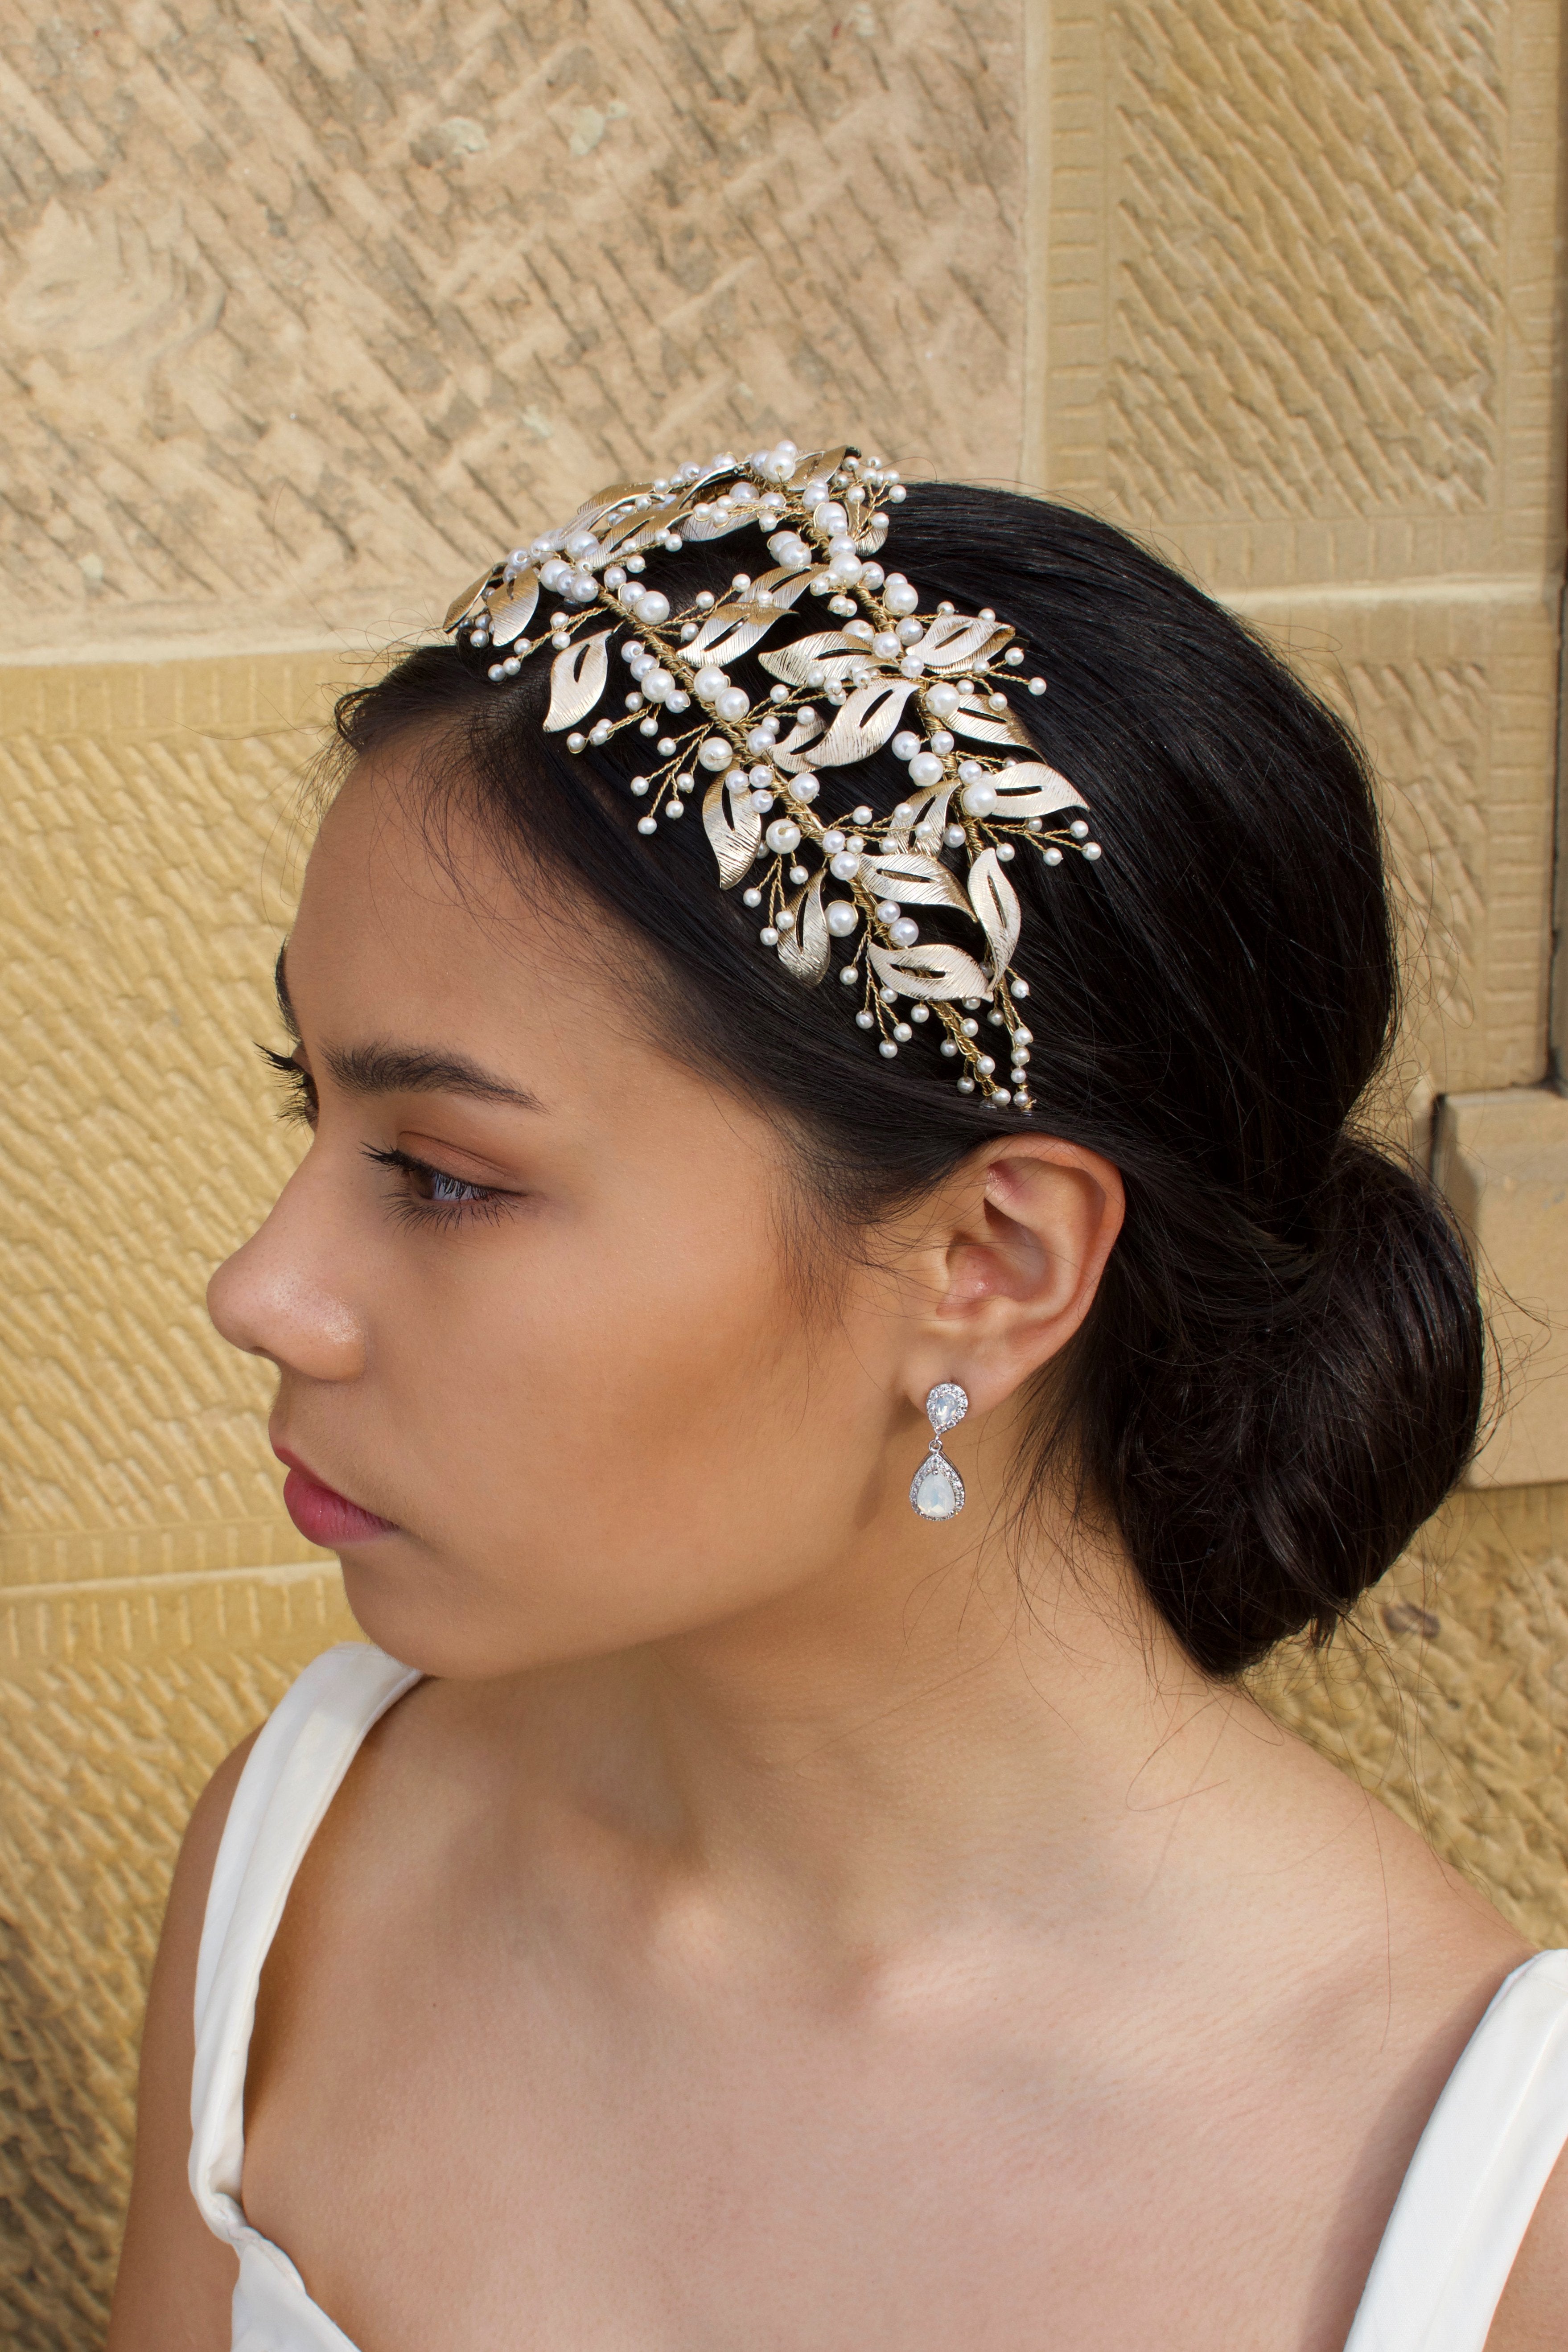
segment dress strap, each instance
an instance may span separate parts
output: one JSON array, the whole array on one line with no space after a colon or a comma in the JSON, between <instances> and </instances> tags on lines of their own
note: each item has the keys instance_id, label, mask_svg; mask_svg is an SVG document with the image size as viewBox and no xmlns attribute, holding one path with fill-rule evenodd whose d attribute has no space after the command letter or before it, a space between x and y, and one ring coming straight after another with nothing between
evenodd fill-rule
<instances>
[{"instance_id":1,"label":"dress strap","mask_svg":"<svg viewBox=\"0 0 1568 2352\"><path fill-rule=\"evenodd\" d=\"M240 2201L244 2153L244 2088L260 1973L301 1860L367 1732L421 1676L365 1643L343 1643L318 1656L296 1680L258 1737L237 1785L214 1868L199 1952L195 1997L195 2053L192 2090L193 2137L189 2172L193 2195L210 2229L237 2246L252 2237Z\"/></svg>"},{"instance_id":2,"label":"dress strap","mask_svg":"<svg viewBox=\"0 0 1568 2352\"><path fill-rule=\"evenodd\" d=\"M1543 2189L1568 2139L1568 1950L1540 1952L1507 1977L1482 2018L1436 2105L1412 2159L1368 2279L1344 2352L1483 2352L1493 2316Z\"/></svg>"}]
</instances>

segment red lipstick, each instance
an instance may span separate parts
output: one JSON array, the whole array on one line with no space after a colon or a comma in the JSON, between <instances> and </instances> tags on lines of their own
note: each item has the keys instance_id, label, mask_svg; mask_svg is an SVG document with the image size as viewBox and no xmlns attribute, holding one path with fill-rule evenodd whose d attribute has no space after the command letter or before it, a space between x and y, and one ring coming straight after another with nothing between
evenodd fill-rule
<instances>
[{"instance_id":1,"label":"red lipstick","mask_svg":"<svg viewBox=\"0 0 1568 2352\"><path fill-rule=\"evenodd\" d=\"M310 1541L330 1550L358 1544L385 1533L396 1531L395 1524L370 1512L322 1482L289 1451L275 1445L273 1451L289 1468L283 1490L284 1504L296 1528Z\"/></svg>"}]
</instances>

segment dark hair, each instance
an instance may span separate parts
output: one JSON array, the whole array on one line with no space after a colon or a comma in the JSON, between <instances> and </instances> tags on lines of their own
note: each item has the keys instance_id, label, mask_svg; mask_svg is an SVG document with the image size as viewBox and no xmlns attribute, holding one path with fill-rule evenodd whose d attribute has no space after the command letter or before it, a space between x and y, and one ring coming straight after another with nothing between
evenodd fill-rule
<instances>
[{"instance_id":1,"label":"dark hair","mask_svg":"<svg viewBox=\"0 0 1568 2352\"><path fill-rule=\"evenodd\" d=\"M1026 911L1016 965L1030 983L1032 1116L956 1092L934 1021L889 1062L852 1021L857 998L832 984L805 992L756 942L757 918L721 888L700 822L637 835L625 780L643 748L634 729L575 757L541 729L549 657L498 688L480 657L447 646L422 648L337 706L342 751L361 758L409 732L433 741L501 847L570 871L679 979L660 1010L672 1044L782 1114L802 1144L808 1185L840 1217L866 1223L939 1179L986 1137L1036 1128L1095 1150L1122 1171L1128 1214L1096 1301L1058 1380L1041 1382L1030 1473L1037 1482L1070 1462L1079 1500L1110 1513L1154 1605L1200 1667L1231 1675L1303 1627L1323 1640L1447 1495L1476 1441L1486 1339L1471 1262L1426 1180L1352 1124L1394 1034L1399 974L1379 821L1366 764L1348 729L1246 627L1133 540L1085 513L1010 494L933 484L910 489L887 551L931 605L992 606L1014 626L1049 693L1013 703L1039 750L1087 798L1104 856L1045 871L1032 856L1011 866ZM675 603L723 585L748 551L734 541L658 559L658 583ZM842 798L888 811L908 787L904 769L885 751L856 769ZM758 697L770 682L750 657L733 674Z\"/></svg>"}]
</instances>

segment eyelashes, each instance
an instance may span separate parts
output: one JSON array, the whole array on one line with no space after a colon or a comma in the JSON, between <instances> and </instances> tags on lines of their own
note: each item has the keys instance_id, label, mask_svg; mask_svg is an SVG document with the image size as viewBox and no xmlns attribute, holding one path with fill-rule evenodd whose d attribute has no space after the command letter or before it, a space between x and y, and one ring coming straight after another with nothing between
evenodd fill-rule
<instances>
[{"instance_id":1,"label":"eyelashes","mask_svg":"<svg viewBox=\"0 0 1568 2352\"><path fill-rule=\"evenodd\" d=\"M471 1183L407 1152L365 1145L361 1147L366 1159L399 1178L399 1183L387 1196L388 1205L396 1222L427 1230L447 1230L479 1220L496 1223L524 1197L513 1192ZM258 1044L257 1050L284 1090L279 1116L287 1123L301 1124L314 1131L319 1115L319 1099L313 1076L294 1058Z\"/></svg>"},{"instance_id":2,"label":"eyelashes","mask_svg":"<svg viewBox=\"0 0 1568 2352\"><path fill-rule=\"evenodd\" d=\"M276 1077L282 1082L284 1097L278 1115L284 1122L314 1128L319 1108L316 1086L311 1075L291 1055L283 1055L258 1043L256 1050Z\"/></svg>"}]
</instances>

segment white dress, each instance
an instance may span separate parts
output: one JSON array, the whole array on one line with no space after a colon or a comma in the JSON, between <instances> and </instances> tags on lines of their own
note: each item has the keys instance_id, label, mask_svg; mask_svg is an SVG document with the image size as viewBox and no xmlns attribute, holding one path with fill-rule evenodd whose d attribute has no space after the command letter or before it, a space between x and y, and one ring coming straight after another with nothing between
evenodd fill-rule
<instances>
[{"instance_id":1,"label":"white dress","mask_svg":"<svg viewBox=\"0 0 1568 2352\"><path fill-rule=\"evenodd\" d=\"M420 1677L373 1647L351 1643L326 1652L301 1674L259 1735L237 1785L213 1874L196 1973L190 2184L207 2225L237 2252L240 2268L233 2301L232 2352L356 2352L353 2345L311 2300L292 2261L247 2222L240 2200L244 2148L244 2084L259 1976L299 1864L370 1727ZM1540 2195L1568 2137L1568 1951L1545 1951L1515 1970L1498 1991L1446 2085L1420 2139L1369 2277L1344 2352L1482 2352L1493 2315Z\"/></svg>"}]
</instances>

